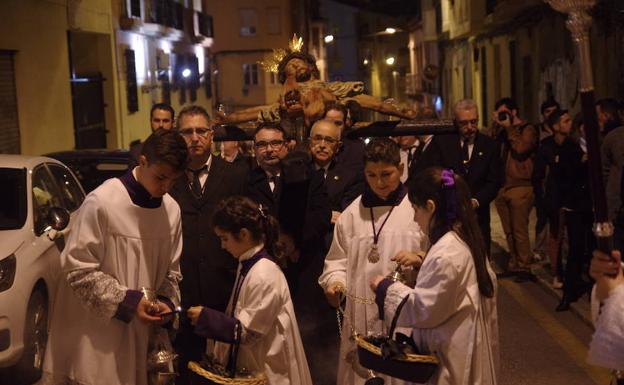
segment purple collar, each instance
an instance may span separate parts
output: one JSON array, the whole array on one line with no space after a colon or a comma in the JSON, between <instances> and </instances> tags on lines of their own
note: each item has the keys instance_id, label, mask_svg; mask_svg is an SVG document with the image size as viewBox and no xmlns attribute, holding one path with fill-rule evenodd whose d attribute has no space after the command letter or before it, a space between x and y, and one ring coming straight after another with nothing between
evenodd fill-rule
<instances>
[{"instance_id":1,"label":"purple collar","mask_svg":"<svg viewBox=\"0 0 624 385\"><path fill-rule=\"evenodd\" d=\"M241 276L245 277L253 266L262 258L266 258L274 262L276 261L273 256L269 255L267 251L264 248L250 258L245 260L241 262L241 270L240 272Z\"/></svg>"},{"instance_id":2,"label":"purple collar","mask_svg":"<svg viewBox=\"0 0 624 385\"><path fill-rule=\"evenodd\" d=\"M382 199L376 195L367 183L365 183L364 190L361 201L364 207L393 206L398 206L407 194L407 189L401 182L395 191L390 193L387 199Z\"/></svg>"},{"instance_id":3,"label":"purple collar","mask_svg":"<svg viewBox=\"0 0 624 385\"><path fill-rule=\"evenodd\" d=\"M130 170L122 176L118 178L122 183L126 189L133 203L138 206L144 208L157 208L161 206L162 201L162 197L152 197L150 193L136 180L131 170Z\"/></svg>"}]
</instances>

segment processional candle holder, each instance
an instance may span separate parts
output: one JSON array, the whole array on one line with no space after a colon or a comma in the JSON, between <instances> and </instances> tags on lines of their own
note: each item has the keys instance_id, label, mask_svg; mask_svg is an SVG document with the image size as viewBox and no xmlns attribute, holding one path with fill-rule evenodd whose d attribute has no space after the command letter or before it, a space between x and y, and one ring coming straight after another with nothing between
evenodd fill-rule
<instances>
[{"instance_id":1,"label":"processional candle holder","mask_svg":"<svg viewBox=\"0 0 624 385\"><path fill-rule=\"evenodd\" d=\"M598 248L609 255L613 247L613 241L614 225L608 220L607 207L600 152L599 135L599 130L594 101L594 88L591 57L590 52L589 32L592 22L592 18L588 12L595 4L597 0L543 0L554 9L568 15L566 26L570 31L578 53L579 75L579 86L587 147L589 179L591 183L594 213L594 222L593 231L597 241ZM619 385L624 385L624 374L620 371L613 371L614 380Z\"/></svg>"},{"instance_id":2,"label":"processional candle holder","mask_svg":"<svg viewBox=\"0 0 624 385\"><path fill-rule=\"evenodd\" d=\"M571 34L577 50L579 70L579 89L587 146L589 181L590 179L594 211L594 220L593 231L597 240L598 248L609 255L613 247L612 239L614 228L608 217L604 182L602 172L599 138L599 131L594 100L594 85L590 50L589 33L592 22L592 18L588 11L595 5L596 0L543 0L555 10L568 15L566 25Z\"/></svg>"}]
</instances>

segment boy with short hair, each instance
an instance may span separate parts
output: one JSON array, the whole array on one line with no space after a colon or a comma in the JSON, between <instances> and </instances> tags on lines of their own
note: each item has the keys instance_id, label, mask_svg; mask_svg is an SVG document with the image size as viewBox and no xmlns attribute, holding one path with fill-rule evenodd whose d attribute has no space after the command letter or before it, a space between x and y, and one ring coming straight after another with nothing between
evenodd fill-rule
<instances>
[{"instance_id":1,"label":"boy with short hair","mask_svg":"<svg viewBox=\"0 0 624 385\"><path fill-rule=\"evenodd\" d=\"M147 361L151 324L163 324L171 319L161 315L171 312L179 302L179 258L182 246L179 205L166 193L187 166L188 153L185 141L175 130L157 130L145 141L138 166L119 178L109 179L87 196L79 211L61 258L62 276L57 289L42 383L47 384L116 385L147 385ZM144 288L156 291L157 301L144 296Z\"/></svg>"},{"instance_id":2,"label":"boy with short hair","mask_svg":"<svg viewBox=\"0 0 624 385\"><path fill-rule=\"evenodd\" d=\"M379 333L383 331L376 304L368 286L371 279L378 275L386 276L397 268L392 259L402 253L421 251L422 232L414 220L414 211L407 197L407 190L400 180L404 165L400 163L399 147L394 141L386 138L372 140L366 147L364 172L367 183L364 188L364 193L357 198L343 211L335 225L333 242L325 260L324 270L318 281L323 288L329 303L334 307L338 307L342 297L346 296L337 384L347 385L363 385L368 377L368 372L359 365L355 341L349 338L352 328L360 334ZM383 376L387 385L405 384L404 381Z\"/></svg>"}]
</instances>

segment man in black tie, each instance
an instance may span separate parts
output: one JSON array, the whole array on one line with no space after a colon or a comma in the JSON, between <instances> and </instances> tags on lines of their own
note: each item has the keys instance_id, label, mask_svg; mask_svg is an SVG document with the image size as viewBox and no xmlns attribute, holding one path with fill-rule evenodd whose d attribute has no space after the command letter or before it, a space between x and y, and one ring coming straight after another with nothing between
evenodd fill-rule
<instances>
[{"instance_id":1,"label":"man in black tie","mask_svg":"<svg viewBox=\"0 0 624 385\"><path fill-rule=\"evenodd\" d=\"M180 287L183 307L202 305L221 311L225 311L233 286L238 262L220 247L220 241L214 233L211 224L211 217L217 204L225 197L242 194L246 177L244 171L216 156L211 155L213 132L209 114L201 106L189 106L180 111L177 123L177 128L187 143L190 160L186 175L179 179L169 193L178 203L182 213L183 247L180 265L183 278ZM176 380L176 384L189 384L187 365L188 360L199 360L206 347L206 340L194 334L192 325L188 322L183 322L175 342L176 351L180 354L180 377Z\"/></svg>"},{"instance_id":2,"label":"man in black tie","mask_svg":"<svg viewBox=\"0 0 624 385\"><path fill-rule=\"evenodd\" d=\"M402 183L405 183L408 178L414 157L416 154L418 139L416 136L399 136L395 137L400 149L400 155L401 163L404 164L403 171L400 179Z\"/></svg>"},{"instance_id":3,"label":"man in black tie","mask_svg":"<svg viewBox=\"0 0 624 385\"><path fill-rule=\"evenodd\" d=\"M309 143L312 165L317 170L322 170L324 178L324 184L326 188L332 212L332 225L336 222L341 212L356 198L363 192L364 186L364 181L363 170L355 170L347 164L336 157L336 155L341 145L340 134L341 136L340 128L335 125L332 120L319 120L313 124L310 133Z\"/></svg>"},{"instance_id":4,"label":"man in black tie","mask_svg":"<svg viewBox=\"0 0 624 385\"><path fill-rule=\"evenodd\" d=\"M454 108L454 121L458 131L458 134L435 136L431 143L432 148L426 162L428 166L439 166L452 169L463 177L470 189L472 196L472 204L476 211L477 217L488 252L490 248L491 239L490 228L490 203L495 199L502 182L502 177L499 156L499 148L495 140L479 132L479 124L478 107L474 101L467 99L457 102Z\"/></svg>"},{"instance_id":5,"label":"man in black tie","mask_svg":"<svg viewBox=\"0 0 624 385\"><path fill-rule=\"evenodd\" d=\"M297 286L297 272L308 255L317 248L329 226L331 216L322 174L314 170L309 164L307 154L295 153L289 154L286 148L284 129L277 123L266 122L259 125L254 134L254 150L258 166L250 172L247 182L245 195L268 208L269 212L277 218L280 225L280 239L289 249L289 265L287 276L293 293Z\"/></svg>"}]
</instances>

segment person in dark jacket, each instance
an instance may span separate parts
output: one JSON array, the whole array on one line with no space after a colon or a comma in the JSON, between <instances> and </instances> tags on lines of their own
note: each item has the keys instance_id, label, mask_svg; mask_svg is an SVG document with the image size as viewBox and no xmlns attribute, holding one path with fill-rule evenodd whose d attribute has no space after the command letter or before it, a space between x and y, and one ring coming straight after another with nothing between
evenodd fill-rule
<instances>
[{"instance_id":1,"label":"person in dark jacket","mask_svg":"<svg viewBox=\"0 0 624 385\"><path fill-rule=\"evenodd\" d=\"M190 162L186 174L177 181L170 193L180 206L182 218L183 248L180 263L183 279L180 285L182 304L184 308L198 304L222 311L226 309L236 274L237 262L220 247L220 241L213 231L211 221L213 212L221 200L232 195L239 195L243 192L246 176L243 172L210 152L213 135L209 114L200 106L189 106L180 111L177 124L177 129L185 139L189 150ZM187 365L188 360L200 360L202 354L206 349L206 340L194 334L192 325L187 320L181 324L179 333L175 341L175 346L180 356L180 377L176 380L177 384L189 384Z\"/></svg>"},{"instance_id":2,"label":"person in dark jacket","mask_svg":"<svg viewBox=\"0 0 624 385\"><path fill-rule=\"evenodd\" d=\"M437 136L433 138L426 166L436 166L453 169L464 178L468 185L472 196L471 201L476 212L478 221L488 253L489 254L491 240L490 217L490 204L495 198L501 185L501 170L499 156L499 148L495 140L479 132L478 104L471 100L462 100L455 105L455 122L459 134Z\"/></svg>"},{"instance_id":3,"label":"person in dark jacket","mask_svg":"<svg viewBox=\"0 0 624 385\"><path fill-rule=\"evenodd\" d=\"M286 254L289 258L286 274L292 293L296 292L298 284L298 275L308 262L308 258L317 253L330 224L331 212L324 183L323 173L314 169L310 164L308 154L299 152L288 153L285 147L285 133L278 123L267 122L259 125L254 134L254 148L258 166L249 173L244 194L268 209L271 214L275 216L280 224L282 244L287 248Z\"/></svg>"}]
</instances>

